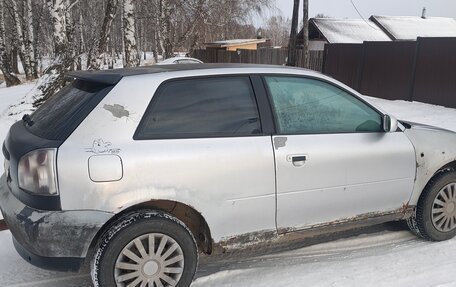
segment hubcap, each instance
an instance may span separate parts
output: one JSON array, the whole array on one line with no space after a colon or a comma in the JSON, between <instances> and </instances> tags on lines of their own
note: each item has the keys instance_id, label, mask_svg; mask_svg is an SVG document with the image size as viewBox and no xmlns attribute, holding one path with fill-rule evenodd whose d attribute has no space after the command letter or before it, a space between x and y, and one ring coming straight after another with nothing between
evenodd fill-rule
<instances>
[{"instance_id":1,"label":"hubcap","mask_svg":"<svg viewBox=\"0 0 456 287\"><path fill-rule=\"evenodd\" d=\"M151 234L142 235L134 239L123 248L117 259L114 272L115 280L118 287L134 287L138 286L145 287L175 287L178 283L182 275L184 268L184 258L182 249L174 239L164 234L156 233L149 233Z\"/></svg>"},{"instance_id":2,"label":"hubcap","mask_svg":"<svg viewBox=\"0 0 456 287\"><path fill-rule=\"evenodd\" d=\"M145 276L153 276L158 272L159 268L159 264L155 261L148 261L150 262L145 263L142 270Z\"/></svg>"},{"instance_id":3,"label":"hubcap","mask_svg":"<svg viewBox=\"0 0 456 287\"><path fill-rule=\"evenodd\" d=\"M456 227L456 183L450 183L441 189L434 200L432 208L432 212L431 216L433 225L438 231L443 232L448 232L454 230Z\"/></svg>"}]
</instances>

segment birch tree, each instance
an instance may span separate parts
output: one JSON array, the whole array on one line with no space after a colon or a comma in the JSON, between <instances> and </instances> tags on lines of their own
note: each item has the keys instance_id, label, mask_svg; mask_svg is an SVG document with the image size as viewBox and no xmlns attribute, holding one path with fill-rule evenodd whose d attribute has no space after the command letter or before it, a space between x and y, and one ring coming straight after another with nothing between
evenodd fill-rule
<instances>
[{"instance_id":1,"label":"birch tree","mask_svg":"<svg viewBox=\"0 0 456 287\"><path fill-rule=\"evenodd\" d=\"M173 12L173 6L170 0L159 0L159 8L160 14L159 18L158 37L160 45L162 51L162 55L164 59L168 58L173 57L173 46L171 38L171 16Z\"/></svg>"},{"instance_id":2,"label":"birch tree","mask_svg":"<svg viewBox=\"0 0 456 287\"><path fill-rule=\"evenodd\" d=\"M136 0L123 0L123 21L124 43L124 50L125 54L124 61L124 67L134 67L139 66L139 61L138 52L135 35L136 34L135 27L134 2Z\"/></svg>"},{"instance_id":3,"label":"birch tree","mask_svg":"<svg viewBox=\"0 0 456 287\"><path fill-rule=\"evenodd\" d=\"M66 84L65 73L71 69L73 64L73 59L68 50L68 43L66 27L66 9L65 0L47 0L47 4L52 20L54 52L55 58L51 64L45 71L38 84L38 88L41 92L42 96L37 98L34 104L38 105L52 96Z\"/></svg>"},{"instance_id":4,"label":"birch tree","mask_svg":"<svg viewBox=\"0 0 456 287\"><path fill-rule=\"evenodd\" d=\"M4 0L0 0L0 70L2 71L7 87L12 86L20 84L20 81L12 72L11 64L9 60L9 56L6 47L5 43L6 39L5 28L5 13Z\"/></svg>"},{"instance_id":5,"label":"birch tree","mask_svg":"<svg viewBox=\"0 0 456 287\"><path fill-rule=\"evenodd\" d=\"M74 40L74 36L75 30L74 23L71 11L72 7L80 0L76 0L73 4L70 0L65 0L65 30L67 43L66 52L70 57L74 59L75 55ZM73 66L69 68L72 70L75 68Z\"/></svg>"},{"instance_id":6,"label":"birch tree","mask_svg":"<svg viewBox=\"0 0 456 287\"><path fill-rule=\"evenodd\" d=\"M38 78L38 67L37 62L35 56L35 48L34 43L35 41L34 36L33 17L33 13L31 0L25 0L25 16L24 14L25 22L26 33L25 48L25 57L28 59L30 67L30 79L34 79Z\"/></svg>"},{"instance_id":7,"label":"birch tree","mask_svg":"<svg viewBox=\"0 0 456 287\"><path fill-rule=\"evenodd\" d=\"M18 50L21 61L26 77L27 81L32 79L31 73L32 74L30 67L30 61L26 52L25 44L24 39L24 35L22 27L22 23L20 18L18 9L17 0L12 0L12 12L14 20L15 30L16 34L15 32L14 42L17 49Z\"/></svg>"},{"instance_id":8,"label":"birch tree","mask_svg":"<svg viewBox=\"0 0 456 287\"><path fill-rule=\"evenodd\" d=\"M105 55L109 38L111 27L116 14L118 8L119 0L108 0L105 12L105 14L100 34L96 42L96 46L93 51L89 57L90 64L89 65L89 69L93 69L97 70L101 69L103 63L103 59Z\"/></svg>"},{"instance_id":9,"label":"birch tree","mask_svg":"<svg viewBox=\"0 0 456 287\"><path fill-rule=\"evenodd\" d=\"M288 43L289 35L289 29L291 25L291 21L289 19L282 16L273 16L266 21L266 26L264 29L264 35L272 41L273 45L278 46L284 46Z\"/></svg>"}]
</instances>

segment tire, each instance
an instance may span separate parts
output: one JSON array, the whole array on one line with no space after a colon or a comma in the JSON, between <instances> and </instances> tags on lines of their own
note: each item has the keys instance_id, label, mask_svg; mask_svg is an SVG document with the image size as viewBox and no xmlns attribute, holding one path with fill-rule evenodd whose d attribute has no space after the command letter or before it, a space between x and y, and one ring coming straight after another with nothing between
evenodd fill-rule
<instances>
[{"instance_id":1,"label":"tire","mask_svg":"<svg viewBox=\"0 0 456 287\"><path fill-rule=\"evenodd\" d=\"M416 218L416 214L414 214L414 215L407 219L406 218L406 223L408 227L413 234L418 237L423 238L423 237L420 232L417 223Z\"/></svg>"},{"instance_id":2,"label":"tire","mask_svg":"<svg viewBox=\"0 0 456 287\"><path fill-rule=\"evenodd\" d=\"M437 174L432 178L423 191L418 203L415 214L407 222L413 233L427 240L434 241L442 241L450 239L456 236L456 172L453 170L447 170Z\"/></svg>"},{"instance_id":3,"label":"tire","mask_svg":"<svg viewBox=\"0 0 456 287\"><path fill-rule=\"evenodd\" d=\"M174 286L183 287L190 286L196 271L198 260L198 255L196 242L191 232L181 221L165 213L154 211L146 210L127 214L113 224L100 240L91 265L92 280L95 287L111 287L115 286L122 287L133 283L132 286L147 286L146 282L151 286ZM148 248L153 245L153 249Z\"/></svg>"}]
</instances>

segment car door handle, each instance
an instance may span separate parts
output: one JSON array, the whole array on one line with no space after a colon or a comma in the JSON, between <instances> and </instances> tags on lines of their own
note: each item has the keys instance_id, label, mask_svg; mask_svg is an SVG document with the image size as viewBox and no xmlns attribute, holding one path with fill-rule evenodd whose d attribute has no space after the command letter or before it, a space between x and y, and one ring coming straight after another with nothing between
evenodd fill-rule
<instances>
[{"instance_id":1,"label":"car door handle","mask_svg":"<svg viewBox=\"0 0 456 287\"><path fill-rule=\"evenodd\" d=\"M293 165L297 167L303 166L308 159L308 156L306 155L288 155L287 157L287 161L290 162L292 162Z\"/></svg>"},{"instance_id":2,"label":"car door handle","mask_svg":"<svg viewBox=\"0 0 456 287\"><path fill-rule=\"evenodd\" d=\"M292 158L292 162L296 162L305 161L307 160L307 156L293 156Z\"/></svg>"}]
</instances>

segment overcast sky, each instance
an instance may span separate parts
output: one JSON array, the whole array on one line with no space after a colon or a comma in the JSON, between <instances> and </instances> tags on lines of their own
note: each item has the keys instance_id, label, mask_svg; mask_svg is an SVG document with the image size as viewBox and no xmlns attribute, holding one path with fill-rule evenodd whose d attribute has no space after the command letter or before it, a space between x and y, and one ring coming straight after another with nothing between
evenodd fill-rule
<instances>
[{"instance_id":1,"label":"overcast sky","mask_svg":"<svg viewBox=\"0 0 456 287\"><path fill-rule=\"evenodd\" d=\"M427 7L427 17L449 17L456 18L456 0L353 0L353 1L364 18L368 18L372 15L389 15L412 16L421 16L422 8ZM349 0L309 0L310 11L308 16L313 17L318 13L322 13L328 16L342 18L360 18L356 11ZM293 5L293 0L276 0L276 7L282 12L284 16L291 18ZM275 14L273 10L267 15Z\"/></svg>"}]
</instances>

